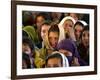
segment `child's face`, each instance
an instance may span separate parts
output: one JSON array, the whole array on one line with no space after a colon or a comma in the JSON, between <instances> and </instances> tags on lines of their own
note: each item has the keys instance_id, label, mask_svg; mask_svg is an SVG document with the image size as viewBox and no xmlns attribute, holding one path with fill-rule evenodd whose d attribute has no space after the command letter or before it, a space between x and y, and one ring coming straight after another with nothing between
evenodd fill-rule
<instances>
[{"instance_id":1,"label":"child's face","mask_svg":"<svg viewBox=\"0 0 100 80\"><path fill-rule=\"evenodd\" d=\"M87 30L83 32L82 37L82 42L85 47L87 47L89 44L89 31Z\"/></svg>"},{"instance_id":2,"label":"child's face","mask_svg":"<svg viewBox=\"0 0 100 80\"><path fill-rule=\"evenodd\" d=\"M79 40L81 32L82 32L83 28L81 25L76 25L75 28L75 35L77 40Z\"/></svg>"},{"instance_id":3,"label":"child's face","mask_svg":"<svg viewBox=\"0 0 100 80\"><path fill-rule=\"evenodd\" d=\"M56 48L58 42L59 36L58 32L50 32L48 36L49 42L51 46L51 47Z\"/></svg>"},{"instance_id":4,"label":"child's face","mask_svg":"<svg viewBox=\"0 0 100 80\"><path fill-rule=\"evenodd\" d=\"M52 12L51 15L54 19L55 18L59 19L59 18L61 15L61 13L56 12Z\"/></svg>"},{"instance_id":5,"label":"child's face","mask_svg":"<svg viewBox=\"0 0 100 80\"><path fill-rule=\"evenodd\" d=\"M22 52L29 54L31 53L31 50L28 44L27 43L23 43L22 46Z\"/></svg>"},{"instance_id":6,"label":"child's face","mask_svg":"<svg viewBox=\"0 0 100 80\"><path fill-rule=\"evenodd\" d=\"M48 60L46 68L47 67L62 67L61 60L60 58L52 58Z\"/></svg>"},{"instance_id":7,"label":"child's face","mask_svg":"<svg viewBox=\"0 0 100 80\"><path fill-rule=\"evenodd\" d=\"M70 32L70 31L72 28L74 24L73 23L71 20L66 20L63 25L65 32Z\"/></svg>"},{"instance_id":8,"label":"child's face","mask_svg":"<svg viewBox=\"0 0 100 80\"><path fill-rule=\"evenodd\" d=\"M41 36L44 41L45 38L48 33L48 31L50 27L49 25L43 25L41 29Z\"/></svg>"},{"instance_id":9,"label":"child's face","mask_svg":"<svg viewBox=\"0 0 100 80\"><path fill-rule=\"evenodd\" d=\"M38 28L39 28L42 23L43 23L45 19L41 16L38 16L36 20L36 24Z\"/></svg>"},{"instance_id":10,"label":"child's face","mask_svg":"<svg viewBox=\"0 0 100 80\"><path fill-rule=\"evenodd\" d=\"M76 22L78 19L78 18L77 14L73 13L70 13L70 16L74 18Z\"/></svg>"}]
</instances>

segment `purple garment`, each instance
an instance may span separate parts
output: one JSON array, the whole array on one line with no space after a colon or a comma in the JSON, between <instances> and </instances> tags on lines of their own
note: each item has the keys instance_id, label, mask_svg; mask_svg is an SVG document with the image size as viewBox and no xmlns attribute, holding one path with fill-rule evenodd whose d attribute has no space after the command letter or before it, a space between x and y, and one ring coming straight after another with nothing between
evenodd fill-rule
<instances>
[{"instance_id":1,"label":"purple garment","mask_svg":"<svg viewBox=\"0 0 100 80\"><path fill-rule=\"evenodd\" d=\"M70 64L71 64L73 57L75 57L79 58L79 54L77 50L77 48L74 42L75 41L73 41L70 39L66 39L62 40L57 46L57 49L60 50L60 49L67 50L71 52L72 52L72 56L65 56L67 57Z\"/></svg>"}]
</instances>

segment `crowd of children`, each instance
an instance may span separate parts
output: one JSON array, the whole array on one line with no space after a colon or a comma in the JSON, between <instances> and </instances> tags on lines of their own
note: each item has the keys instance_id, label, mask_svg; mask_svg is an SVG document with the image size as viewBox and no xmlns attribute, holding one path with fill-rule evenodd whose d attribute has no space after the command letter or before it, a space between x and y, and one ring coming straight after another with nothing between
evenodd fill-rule
<instances>
[{"instance_id":1,"label":"crowd of children","mask_svg":"<svg viewBox=\"0 0 100 80\"><path fill-rule=\"evenodd\" d=\"M22 68L24 69L40 68L57 67L63 67L82 66L89 66L89 15L87 14L69 13L50 12L37 12L27 11L23 11L22 18L22 25L23 23L22 32L22 53Z\"/></svg>"}]
</instances>

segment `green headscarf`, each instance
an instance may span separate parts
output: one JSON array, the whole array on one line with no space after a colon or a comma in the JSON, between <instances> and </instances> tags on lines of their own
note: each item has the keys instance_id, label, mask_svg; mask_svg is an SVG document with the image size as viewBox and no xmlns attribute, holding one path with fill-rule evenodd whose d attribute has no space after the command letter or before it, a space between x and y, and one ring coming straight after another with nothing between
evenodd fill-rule
<instances>
[{"instance_id":1,"label":"green headscarf","mask_svg":"<svg viewBox=\"0 0 100 80\"><path fill-rule=\"evenodd\" d=\"M25 31L28 35L29 38L33 40L32 41L35 43L33 44L38 44L39 43L39 39L36 31L35 32L35 28L32 26L25 26L24 28L23 26L23 31Z\"/></svg>"}]
</instances>

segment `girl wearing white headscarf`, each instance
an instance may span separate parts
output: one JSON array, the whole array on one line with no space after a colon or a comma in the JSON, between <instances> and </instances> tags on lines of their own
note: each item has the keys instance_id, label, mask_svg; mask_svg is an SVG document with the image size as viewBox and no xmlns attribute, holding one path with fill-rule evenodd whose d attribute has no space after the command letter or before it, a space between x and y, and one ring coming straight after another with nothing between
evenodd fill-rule
<instances>
[{"instance_id":1,"label":"girl wearing white headscarf","mask_svg":"<svg viewBox=\"0 0 100 80\"><path fill-rule=\"evenodd\" d=\"M67 38L69 37L70 38L74 41L76 41L75 35L74 32L74 27L75 21L72 17L68 16L66 17L64 17L59 24L59 27L63 27Z\"/></svg>"},{"instance_id":2,"label":"girl wearing white headscarf","mask_svg":"<svg viewBox=\"0 0 100 80\"><path fill-rule=\"evenodd\" d=\"M46 59L46 67L69 67L68 59L66 58L66 56L61 53L57 51L53 52L47 57L47 59ZM57 62L56 60L58 60ZM60 59L60 61L59 60ZM50 61L50 60L52 60ZM52 61L52 62L51 62Z\"/></svg>"},{"instance_id":3,"label":"girl wearing white headscarf","mask_svg":"<svg viewBox=\"0 0 100 80\"><path fill-rule=\"evenodd\" d=\"M88 25L85 21L81 20L79 20L75 23L74 28L75 33L74 31L76 39L76 44L79 45L80 41L80 36L82 32L82 31L84 28L84 27Z\"/></svg>"},{"instance_id":4,"label":"girl wearing white headscarf","mask_svg":"<svg viewBox=\"0 0 100 80\"><path fill-rule=\"evenodd\" d=\"M66 39L62 41L70 40L68 41L72 41L70 42L72 43L76 46L75 44L76 40L74 32L74 25L76 21L70 16L66 16L68 17L64 17L59 24L59 27L63 27L65 32ZM73 59L70 64L72 67L72 65L75 66L79 66L80 65L78 61L78 57L77 56L73 56L73 58L71 59ZM64 45L66 45L65 47L66 48L66 46L68 46L69 43L66 44L64 41ZM57 45L62 44L62 42L60 43ZM63 48L63 46L61 47ZM65 51L66 49L64 49ZM75 54L74 52L73 54ZM69 44L69 46L70 46L70 45ZM58 49L59 51L59 48ZM60 49L60 51L61 51L61 50Z\"/></svg>"}]
</instances>

